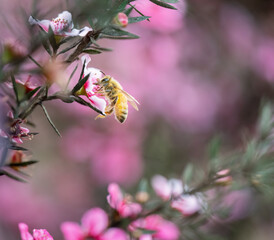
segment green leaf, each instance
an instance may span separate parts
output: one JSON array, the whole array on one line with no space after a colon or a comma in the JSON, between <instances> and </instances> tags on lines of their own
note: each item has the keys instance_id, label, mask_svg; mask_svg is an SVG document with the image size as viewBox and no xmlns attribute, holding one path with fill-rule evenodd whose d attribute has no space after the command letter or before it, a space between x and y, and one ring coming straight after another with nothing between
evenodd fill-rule
<instances>
[{"instance_id":1,"label":"green leaf","mask_svg":"<svg viewBox=\"0 0 274 240\"><path fill-rule=\"evenodd\" d=\"M157 0L148 0L155 4L162 7L170 9L176 10L178 9L173 6L164 2Z\"/></svg>"},{"instance_id":2,"label":"green leaf","mask_svg":"<svg viewBox=\"0 0 274 240\"><path fill-rule=\"evenodd\" d=\"M74 96L74 100L80 104L86 106L90 107L92 109L98 113L105 116L105 114L101 111L95 107L93 106L88 102L87 102L83 99L77 96Z\"/></svg>"},{"instance_id":3,"label":"green leaf","mask_svg":"<svg viewBox=\"0 0 274 240\"><path fill-rule=\"evenodd\" d=\"M88 75L81 79L74 87L71 92L72 95L76 93L86 82L88 79L90 74L88 74Z\"/></svg>"},{"instance_id":4,"label":"green leaf","mask_svg":"<svg viewBox=\"0 0 274 240\"><path fill-rule=\"evenodd\" d=\"M142 179L139 184L138 189L139 192L148 192L148 183L147 179Z\"/></svg>"},{"instance_id":5,"label":"green leaf","mask_svg":"<svg viewBox=\"0 0 274 240\"><path fill-rule=\"evenodd\" d=\"M6 147L4 147L2 151L1 159L0 163L0 167L2 167L5 163L8 153L8 148Z\"/></svg>"},{"instance_id":6,"label":"green leaf","mask_svg":"<svg viewBox=\"0 0 274 240\"><path fill-rule=\"evenodd\" d=\"M66 48L59 52L58 52L57 56L58 55L65 53L70 50L76 47L81 41L80 39L79 41L77 41L70 46Z\"/></svg>"},{"instance_id":7,"label":"green leaf","mask_svg":"<svg viewBox=\"0 0 274 240\"><path fill-rule=\"evenodd\" d=\"M54 124L49 115L44 105L41 103L40 105L42 108L44 112L47 119L52 127L59 137L62 137L59 131Z\"/></svg>"},{"instance_id":8,"label":"green leaf","mask_svg":"<svg viewBox=\"0 0 274 240\"><path fill-rule=\"evenodd\" d=\"M36 88L26 94L27 99L30 99L41 87L40 86Z\"/></svg>"},{"instance_id":9,"label":"green leaf","mask_svg":"<svg viewBox=\"0 0 274 240\"><path fill-rule=\"evenodd\" d=\"M56 42L54 33L51 27L52 26L49 26L48 33L48 35L49 41L52 47L54 53L56 53L58 48L58 46Z\"/></svg>"},{"instance_id":10,"label":"green leaf","mask_svg":"<svg viewBox=\"0 0 274 240\"><path fill-rule=\"evenodd\" d=\"M136 12L142 16L146 16L142 13L137 9L137 7L136 9L134 5L129 4ZM148 18L147 21L150 21Z\"/></svg>"},{"instance_id":11,"label":"green leaf","mask_svg":"<svg viewBox=\"0 0 274 240\"><path fill-rule=\"evenodd\" d=\"M19 176L18 176L7 171L3 169L0 169L0 173L9 177L17 181L22 182L27 182L27 181Z\"/></svg>"},{"instance_id":12,"label":"green leaf","mask_svg":"<svg viewBox=\"0 0 274 240\"><path fill-rule=\"evenodd\" d=\"M129 15L132 11L134 8L134 6L130 6L130 7L124 10L124 12L128 17Z\"/></svg>"},{"instance_id":13,"label":"green leaf","mask_svg":"<svg viewBox=\"0 0 274 240\"><path fill-rule=\"evenodd\" d=\"M86 60L84 60L83 66L81 72L81 73L79 77L78 81L79 83L81 79L82 79L86 65ZM80 89L80 88L79 87L79 89ZM75 90L75 92L76 92L76 91Z\"/></svg>"},{"instance_id":14,"label":"green leaf","mask_svg":"<svg viewBox=\"0 0 274 240\"><path fill-rule=\"evenodd\" d=\"M92 49L95 49L101 51L114 51L110 48L98 47L94 47L93 45Z\"/></svg>"},{"instance_id":15,"label":"green leaf","mask_svg":"<svg viewBox=\"0 0 274 240\"><path fill-rule=\"evenodd\" d=\"M29 160L31 161L27 161L18 163L11 163L7 165L10 167L23 167L34 164L38 162L37 160Z\"/></svg>"},{"instance_id":16,"label":"green leaf","mask_svg":"<svg viewBox=\"0 0 274 240\"><path fill-rule=\"evenodd\" d=\"M48 38L47 35L48 37L47 33L43 32L45 31L43 30L39 32L40 39L42 44L44 48L48 53L51 57L52 53L52 52L48 42Z\"/></svg>"},{"instance_id":17,"label":"green leaf","mask_svg":"<svg viewBox=\"0 0 274 240\"><path fill-rule=\"evenodd\" d=\"M184 170L183 175L183 183L185 184L189 184L191 181L193 175L193 171L194 169L193 164L189 163L188 163Z\"/></svg>"},{"instance_id":18,"label":"green leaf","mask_svg":"<svg viewBox=\"0 0 274 240\"><path fill-rule=\"evenodd\" d=\"M78 64L77 64L71 74L68 80L66 85L65 90L67 90L69 84L77 69L78 68Z\"/></svg>"},{"instance_id":19,"label":"green leaf","mask_svg":"<svg viewBox=\"0 0 274 240\"><path fill-rule=\"evenodd\" d=\"M210 159L215 159L218 155L221 143L220 137L219 136L215 136L210 142L208 146L208 152Z\"/></svg>"},{"instance_id":20,"label":"green leaf","mask_svg":"<svg viewBox=\"0 0 274 240\"><path fill-rule=\"evenodd\" d=\"M92 54L98 54L102 53L102 52L96 49L86 49L82 51L83 53Z\"/></svg>"},{"instance_id":21,"label":"green leaf","mask_svg":"<svg viewBox=\"0 0 274 240\"><path fill-rule=\"evenodd\" d=\"M115 9L115 12L119 13L120 12L124 11L124 10L128 3L128 0L123 0L121 4Z\"/></svg>"},{"instance_id":22,"label":"green leaf","mask_svg":"<svg viewBox=\"0 0 274 240\"><path fill-rule=\"evenodd\" d=\"M42 66L30 55L28 55L29 59L40 68L42 68Z\"/></svg>"},{"instance_id":23,"label":"green leaf","mask_svg":"<svg viewBox=\"0 0 274 240\"><path fill-rule=\"evenodd\" d=\"M140 37L136 35L126 31L120 29L113 26L112 27L108 27L103 30L102 33L101 38L105 38L122 39L136 39Z\"/></svg>"},{"instance_id":24,"label":"green leaf","mask_svg":"<svg viewBox=\"0 0 274 240\"><path fill-rule=\"evenodd\" d=\"M12 84L16 99L17 105L19 105L19 99L17 86L16 81L13 75L11 75Z\"/></svg>"},{"instance_id":25,"label":"green leaf","mask_svg":"<svg viewBox=\"0 0 274 240\"><path fill-rule=\"evenodd\" d=\"M8 149L17 150L24 151L28 151L28 149L18 146L14 145L12 145L8 147L10 148Z\"/></svg>"},{"instance_id":26,"label":"green leaf","mask_svg":"<svg viewBox=\"0 0 274 240\"><path fill-rule=\"evenodd\" d=\"M129 23L134 23L146 20L150 18L149 16L141 16L137 17L132 17L128 18L128 23L131 24Z\"/></svg>"},{"instance_id":27,"label":"green leaf","mask_svg":"<svg viewBox=\"0 0 274 240\"><path fill-rule=\"evenodd\" d=\"M171 3L176 3L180 1L178 0L161 0L162 2Z\"/></svg>"},{"instance_id":28,"label":"green leaf","mask_svg":"<svg viewBox=\"0 0 274 240\"><path fill-rule=\"evenodd\" d=\"M273 122L272 119L272 107L270 103L265 103L261 111L261 115L259 123L259 132L260 132L262 137L264 137L268 135L272 127Z\"/></svg>"}]
</instances>

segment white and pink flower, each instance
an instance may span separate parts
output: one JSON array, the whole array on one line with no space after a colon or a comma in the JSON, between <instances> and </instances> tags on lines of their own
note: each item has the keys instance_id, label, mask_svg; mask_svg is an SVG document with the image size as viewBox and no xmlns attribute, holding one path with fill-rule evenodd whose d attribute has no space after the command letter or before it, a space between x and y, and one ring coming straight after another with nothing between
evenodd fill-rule
<instances>
[{"instance_id":1,"label":"white and pink flower","mask_svg":"<svg viewBox=\"0 0 274 240\"><path fill-rule=\"evenodd\" d=\"M148 216L149 217L139 219L130 224L129 228L133 233L134 236L137 232L138 235L141 230L141 235L137 237L140 240L151 240L155 239L160 240L175 240L179 238L180 234L178 227L173 223L169 221L164 219L160 216L156 214L155 214ZM150 233L142 233L142 230L148 230L152 232Z\"/></svg>"},{"instance_id":2,"label":"white and pink flower","mask_svg":"<svg viewBox=\"0 0 274 240\"><path fill-rule=\"evenodd\" d=\"M107 103L104 97L101 96L97 91L99 87L99 86L94 83L97 83L99 78L100 80L103 76L103 74L99 69L95 68L87 68L88 63L91 61L90 57L87 55L83 55L85 56L82 56L81 60L83 64L85 63L84 73L82 77L83 78L89 74L89 78L88 79L83 86L83 88L78 91L78 95L86 95L93 106L100 110L104 114Z\"/></svg>"},{"instance_id":3,"label":"white and pink flower","mask_svg":"<svg viewBox=\"0 0 274 240\"><path fill-rule=\"evenodd\" d=\"M156 175L152 178L151 183L153 188L157 195L163 199L163 200L168 201L170 198L175 197L176 197L182 194L183 190L183 188L182 181L178 179L173 179L175 178L169 179L169 180L164 177L160 175Z\"/></svg>"},{"instance_id":4,"label":"white and pink flower","mask_svg":"<svg viewBox=\"0 0 274 240\"><path fill-rule=\"evenodd\" d=\"M119 186L115 183L111 183L108 187L109 196L108 194L107 199L107 200L110 206L118 212L120 216L124 218L129 217L133 217L138 215L142 210L142 208L140 204L132 202L130 198L131 197L124 196Z\"/></svg>"},{"instance_id":5,"label":"white and pink flower","mask_svg":"<svg viewBox=\"0 0 274 240\"><path fill-rule=\"evenodd\" d=\"M59 16L51 20L38 20L34 18L31 15L29 18L29 23L32 25L39 25L44 31L48 32L50 27L52 29L54 34L56 35L65 37L66 36L79 36L84 37L88 32L92 31L92 28L86 27L83 28L79 30L74 28L74 26L71 13L67 11L63 11L63 12L57 15Z\"/></svg>"},{"instance_id":6,"label":"white and pink flower","mask_svg":"<svg viewBox=\"0 0 274 240\"><path fill-rule=\"evenodd\" d=\"M189 195L183 194L183 185L181 180L173 178L168 180L164 177L160 175L155 175L152 179L151 183L154 190L157 195L165 201L169 201L170 199L170 204L171 208L173 208L179 211L185 216L190 216L200 211L202 206L201 205L201 201L199 197L195 195Z\"/></svg>"},{"instance_id":7,"label":"white and pink flower","mask_svg":"<svg viewBox=\"0 0 274 240\"><path fill-rule=\"evenodd\" d=\"M111 228L107 229L109 223L108 220L108 216L106 212L100 208L92 208L86 212L83 216L81 221L81 225L75 222L65 222L61 225L61 229L63 233L65 240L82 240L90 238L97 240L108 240L112 239L123 240L128 240L127 234L122 230L118 228Z\"/></svg>"},{"instance_id":8,"label":"white and pink flower","mask_svg":"<svg viewBox=\"0 0 274 240\"><path fill-rule=\"evenodd\" d=\"M33 233L32 236L28 230L28 226L24 223L19 223L19 228L21 236L21 240L54 240L52 236L50 235L46 229L33 229Z\"/></svg>"},{"instance_id":9,"label":"white and pink flower","mask_svg":"<svg viewBox=\"0 0 274 240\"><path fill-rule=\"evenodd\" d=\"M30 137L29 130L30 129L21 126L19 125L23 122L22 121L21 119L14 119L14 116L12 112L10 110L7 115L7 120L9 127L9 129L0 129L0 136L4 138L8 138L10 137L12 142L16 143L21 144L23 143L22 138L26 137Z\"/></svg>"}]
</instances>

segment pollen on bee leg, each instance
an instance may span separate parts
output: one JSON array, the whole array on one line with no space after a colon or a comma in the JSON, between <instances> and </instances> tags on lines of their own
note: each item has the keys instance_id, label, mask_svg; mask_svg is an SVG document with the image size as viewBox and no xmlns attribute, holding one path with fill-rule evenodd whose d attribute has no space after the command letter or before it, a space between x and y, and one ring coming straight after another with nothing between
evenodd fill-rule
<instances>
[{"instance_id":1,"label":"pollen on bee leg","mask_svg":"<svg viewBox=\"0 0 274 240\"><path fill-rule=\"evenodd\" d=\"M105 118L107 116L100 114L96 116L95 119L96 120L99 118Z\"/></svg>"}]
</instances>

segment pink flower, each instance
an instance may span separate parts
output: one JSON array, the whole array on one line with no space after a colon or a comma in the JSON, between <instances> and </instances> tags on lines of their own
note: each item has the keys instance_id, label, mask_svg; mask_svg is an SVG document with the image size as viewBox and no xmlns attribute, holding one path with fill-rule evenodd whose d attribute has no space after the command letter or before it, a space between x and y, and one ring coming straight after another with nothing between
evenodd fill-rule
<instances>
[{"instance_id":1,"label":"pink flower","mask_svg":"<svg viewBox=\"0 0 274 240\"><path fill-rule=\"evenodd\" d=\"M201 205L198 198L194 195L183 195L176 199L171 202L171 207L177 210L183 214L185 216L190 216L200 211L201 209Z\"/></svg>"},{"instance_id":2,"label":"pink flower","mask_svg":"<svg viewBox=\"0 0 274 240\"><path fill-rule=\"evenodd\" d=\"M189 216L194 214L197 212L201 209L201 205L199 200L197 196L193 195L183 195L183 188L182 181L178 179L174 179L174 178L168 180L164 177L160 175L157 175L152 178L152 186L157 195L166 201L171 200L170 206L175 209L179 211L185 216Z\"/></svg>"},{"instance_id":3,"label":"pink flower","mask_svg":"<svg viewBox=\"0 0 274 240\"><path fill-rule=\"evenodd\" d=\"M128 238L127 234L123 230L116 228L111 228L107 229L108 225L108 216L105 211L100 208L92 208L83 215L80 226L78 223L72 222L65 222L61 225L61 229L63 233L65 240L83 240L87 238L91 238L97 240L107 240L112 239L123 240L127 240ZM116 238L110 238L114 236Z\"/></svg>"},{"instance_id":4,"label":"pink flower","mask_svg":"<svg viewBox=\"0 0 274 240\"><path fill-rule=\"evenodd\" d=\"M134 235L134 231L142 230L143 229L152 231L152 233L148 234L149 233L142 234L139 239L144 240L150 240L154 239L161 240L175 240L179 238L180 233L178 227L173 223L162 218L161 216L155 214L147 217L143 219L139 219L132 223L129 228L133 233Z\"/></svg>"},{"instance_id":5,"label":"pink flower","mask_svg":"<svg viewBox=\"0 0 274 240\"><path fill-rule=\"evenodd\" d=\"M90 31L92 31L92 29L88 27L85 27L79 30L74 28L74 26L71 13L67 11L63 11L62 13L58 14L58 17L51 20L41 20L34 19L31 15L29 18L29 24L34 25L38 24L43 30L47 32L49 31L49 26L53 30L54 34L60 36L79 36L83 37Z\"/></svg>"},{"instance_id":6,"label":"pink flower","mask_svg":"<svg viewBox=\"0 0 274 240\"><path fill-rule=\"evenodd\" d=\"M142 208L140 204L131 202L130 197L124 197L119 186L115 183L111 183L108 187L109 196L108 194L107 199L107 200L110 206L117 211L120 215L120 216L125 218L128 217L137 216L142 210Z\"/></svg>"},{"instance_id":7,"label":"pink flower","mask_svg":"<svg viewBox=\"0 0 274 240\"><path fill-rule=\"evenodd\" d=\"M21 119L14 119L14 116L12 112L10 110L7 115L8 119L7 119L9 127L9 129L0 129L0 136L6 138L11 137L11 141L15 143L22 144L23 142L21 138L24 137L30 137L29 131L30 130L19 125L23 122L22 121Z\"/></svg>"},{"instance_id":8,"label":"pink flower","mask_svg":"<svg viewBox=\"0 0 274 240\"><path fill-rule=\"evenodd\" d=\"M229 169L224 169L220 171L216 174L218 178L215 182L220 185L224 185L225 186L231 184L232 180L232 177L229 175L230 171Z\"/></svg>"},{"instance_id":9,"label":"pink flower","mask_svg":"<svg viewBox=\"0 0 274 240\"><path fill-rule=\"evenodd\" d=\"M28 226L24 223L19 223L19 228L22 240L54 240L51 235L50 235L46 229L34 229L33 232L33 236L29 233L28 228Z\"/></svg>"},{"instance_id":10,"label":"pink flower","mask_svg":"<svg viewBox=\"0 0 274 240\"><path fill-rule=\"evenodd\" d=\"M152 179L151 183L154 190L159 197L166 201L173 197L176 197L182 194L183 190L182 181L178 179L172 179L168 180L164 177L160 175L155 175Z\"/></svg>"},{"instance_id":11,"label":"pink flower","mask_svg":"<svg viewBox=\"0 0 274 240\"><path fill-rule=\"evenodd\" d=\"M98 79L100 79L103 77L103 73L98 69L94 68L86 68L87 64L91 61L90 57L88 55L84 55L81 59L83 65L85 61L85 65L83 77L83 78L89 74L89 78L84 85L83 88L78 91L78 95L86 95L92 104L94 106L98 109L102 111L104 113L106 106L106 101L100 94L96 93L99 87L100 86L93 84L98 82Z\"/></svg>"}]
</instances>

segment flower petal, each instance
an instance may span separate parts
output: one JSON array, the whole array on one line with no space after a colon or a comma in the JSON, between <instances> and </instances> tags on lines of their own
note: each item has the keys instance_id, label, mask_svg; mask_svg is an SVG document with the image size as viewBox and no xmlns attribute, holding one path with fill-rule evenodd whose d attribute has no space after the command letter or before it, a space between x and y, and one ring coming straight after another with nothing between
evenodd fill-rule
<instances>
[{"instance_id":1,"label":"flower petal","mask_svg":"<svg viewBox=\"0 0 274 240\"><path fill-rule=\"evenodd\" d=\"M28 21L30 21L28 22L32 25L37 25L37 24L41 27L42 27L44 31L48 32L51 21L49 20L44 20L40 21L36 19L35 19L31 16L30 16Z\"/></svg>"},{"instance_id":2,"label":"flower petal","mask_svg":"<svg viewBox=\"0 0 274 240\"><path fill-rule=\"evenodd\" d=\"M151 183L153 188L156 194L164 200L169 200L171 196L171 189L169 183L168 185L168 180L164 177L160 175L156 175L152 178Z\"/></svg>"},{"instance_id":3,"label":"flower petal","mask_svg":"<svg viewBox=\"0 0 274 240\"><path fill-rule=\"evenodd\" d=\"M33 238L31 234L30 234L28 230L28 226L24 223L19 223L18 226L20 231L21 237L22 240L33 240Z\"/></svg>"},{"instance_id":4,"label":"flower petal","mask_svg":"<svg viewBox=\"0 0 274 240\"><path fill-rule=\"evenodd\" d=\"M179 211L185 216L190 216L194 214L200 210L201 209L201 205L197 197L193 195L183 195L183 196L173 201L172 200L171 207Z\"/></svg>"},{"instance_id":5,"label":"flower petal","mask_svg":"<svg viewBox=\"0 0 274 240\"><path fill-rule=\"evenodd\" d=\"M127 234L122 230L118 228L110 228L98 239L103 240L129 240L129 238Z\"/></svg>"},{"instance_id":6,"label":"flower petal","mask_svg":"<svg viewBox=\"0 0 274 240\"><path fill-rule=\"evenodd\" d=\"M33 233L34 240L54 240L52 236L50 235L46 229L35 229L34 228Z\"/></svg>"},{"instance_id":7,"label":"flower petal","mask_svg":"<svg viewBox=\"0 0 274 240\"><path fill-rule=\"evenodd\" d=\"M64 236L64 239L67 240L84 240L85 238L85 237L80 225L78 223L72 222L63 222L61 226L61 230Z\"/></svg>"},{"instance_id":8,"label":"flower petal","mask_svg":"<svg viewBox=\"0 0 274 240\"><path fill-rule=\"evenodd\" d=\"M117 183L111 183L110 185L109 183L108 189L109 195L107 196L107 200L109 204L112 208L116 209L120 206L122 201L123 201L123 195L121 190Z\"/></svg>"},{"instance_id":9,"label":"flower petal","mask_svg":"<svg viewBox=\"0 0 274 240\"><path fill-rule=\"evenodd\" d=\"M100 208L92 208L83 215L82 220L82 225L84 229L90 237L95 237L99 235L107 228L108 224L108 217L104 210L103 210Z\"/></svg>"}]
</instances>

